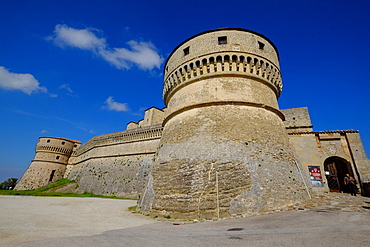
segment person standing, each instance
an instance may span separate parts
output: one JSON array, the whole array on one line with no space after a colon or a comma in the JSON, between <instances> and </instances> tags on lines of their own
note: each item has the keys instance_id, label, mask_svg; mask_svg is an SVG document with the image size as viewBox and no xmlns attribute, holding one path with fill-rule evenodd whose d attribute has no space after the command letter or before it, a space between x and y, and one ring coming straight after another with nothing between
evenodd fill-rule
<instances>
[{"instance_id":1,"label":"person standing","mask_svg":"<svg viewBox=\"0 0 370 247\"><path fill-rule=\"evenodd\" d=\"M348 174L347 173L344 179L344 183L347 187L349 191L352 196L356 196L356 189L357 189L356 185L356 181L353 177Z\"/></svg>"}]
</instances>

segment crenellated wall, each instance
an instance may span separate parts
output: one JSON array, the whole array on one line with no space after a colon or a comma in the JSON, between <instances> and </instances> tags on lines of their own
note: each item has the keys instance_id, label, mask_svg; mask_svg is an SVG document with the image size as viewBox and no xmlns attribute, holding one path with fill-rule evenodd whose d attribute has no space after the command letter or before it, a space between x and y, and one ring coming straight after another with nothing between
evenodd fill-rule
<instances>
[{"instance_id":1,"label":"crenellated wall","mask_svg":"<svg viewBox=\"0 0 370 247\"><path fill-rule=\"evenodd\" d=\"M78 163L87 158L91 158L91 153L87 153L94 149L94 152L99 152L97 148L101 147L102 148L109 146L109 149L116 148L113 146L121 144L138 142L146 140L157 139L161 138L162 129L163 129L161 125L156 125L143 128L139 128L135 129L118 132L103 135L95 136L87 142L80 147L76 152L77 157L74 161L75 164ZM116 152L110 151L103 151L100 155L104 155L105 152L108 155L112 155ZM132 152L142 153L143 151L133 148ZM121 151L125 152L126 148Z\"/></svg>"},{"instance_id":2,"label":"crenellated wall","mask_svg":"<svg viewBox=\"0 0 370 247\"><path fill-rule=\"evenodd\" d=\"M253 76L260 79L274 90L275 94L279 96L282 89L282 83L279 69L269 61L258 56L246 53L246 54L239 52L229 52L231 51L202 56L181 65L166 75L164 84L163 97L168 99L174 92L185 85L192 80L199 80L207 77L220 75L223 76L227 76L228 74L236 76L249 77Z\"/></svg>"}]
</instances>

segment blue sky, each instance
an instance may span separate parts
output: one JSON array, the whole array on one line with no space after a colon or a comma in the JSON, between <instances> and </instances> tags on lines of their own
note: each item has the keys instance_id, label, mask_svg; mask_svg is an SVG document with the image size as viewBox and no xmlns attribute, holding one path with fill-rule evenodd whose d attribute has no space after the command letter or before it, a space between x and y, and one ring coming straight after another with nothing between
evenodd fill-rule
<instances>
[{"instance_id":1,"label":"blue sky","mask_svg":"<svg viewBox=\"0 0 370 247\"><path fill-rule=\"evenodd\" d=\"M370 104L370 82L368 78L370 50L370 2L365 0L318 0L302 1L278 0L252 1L248 0L210 1L171 1L55 0L0 0L0 182L10 177L20 178L34 157L34 149L39 136L51 136L75 139L85 142L96 135L124 130L128 122L142 120L144 110L152 106L162 108L163 65L167 57L177 45L189 37L206 30L225 27L237 27L249 29L263 34L273 41L279 50L281 70L283 77L283 92L279 100L280 109L308 106L315 130L359 129L366 151L370 153L370 116L368 108Z\"/></svg>"}]
</instances>

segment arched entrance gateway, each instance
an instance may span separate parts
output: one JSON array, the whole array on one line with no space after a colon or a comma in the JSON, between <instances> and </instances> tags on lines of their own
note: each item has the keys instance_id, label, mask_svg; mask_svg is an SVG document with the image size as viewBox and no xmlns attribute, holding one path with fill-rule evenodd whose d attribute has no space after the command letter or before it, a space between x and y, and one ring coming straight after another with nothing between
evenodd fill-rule
<instances>
[{"instance_id":1,"label":"arched entrance gateway","mask_svg":"<svg viewBox=\"0 0 370 247\"><path fill-rule=\"evenodd\" d=\"M344 183L344 178L346 174L350 174L351 176L355 176L354 175L350 162L340 157L334 156L327 158L324 162L324 167L328 185L330 192L347 192Z\"/></svg>"}]
</instances>

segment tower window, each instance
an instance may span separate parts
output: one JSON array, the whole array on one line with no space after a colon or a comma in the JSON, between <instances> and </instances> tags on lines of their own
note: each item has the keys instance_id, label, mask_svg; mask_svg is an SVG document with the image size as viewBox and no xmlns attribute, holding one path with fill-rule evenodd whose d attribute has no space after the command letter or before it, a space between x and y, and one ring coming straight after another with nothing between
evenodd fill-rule
<instances>
[{"instance_id":1,"label":"tower window","mask_svg":"<svg viewBox=\"0 0 370 247\"><path fill-rule=\"evenodd\" d=\"M218 44L221 45L227 44L227 36L220 36L222 37L218 37Z\"/></svg>"},{"instance_id":2,"label":"tower window","mask_svg":"<svg viewBox=\"0 0 370 247\"><path fill-rule=\"evenodd\" d=\"M52 181L55 173L56 171L57 170L52 170L51 174L50 175L49 181Z\"/></svg>"},{"instance_id":3,"label":"tower window","mask_svg":"<svg viewBox=\"0 0 370 247\"><path fill-rule=\"evenodd\" d=\"M56 156L57 161L60 157L61 156Z\"/></svg>"},{"instance_id":4,"label":"tower window","mask_svg":"<svg viewBox=\"0 0 370 247\"><path fill-rule=\"evenodd\" d=\"M64 145L66 143L64 141L60 144Z\"/></svg>"},{"instance_id":5,"label":"tower window","mask_svg":"<svg viewBox=\"0 0 370 247\"><path fill-rule=\"evenodd\" d=\"M265 44L261 42L258 41L258 45L260 50L264 50Z\"/></svg>"},{"instance_id":6,"label":"tower window","mask_svg":"<svg viewBox=\"0 0 370 247\"><path fill-rule=\"evenodd\" d=\"M190 47L188 47L183 50L184 52L184 56L188 55L190 52Z\"/></svg>"},{"instance_id":7,"label":"tower window","mask_svg":"<svg viewBox=\"0 0 370 247\"><path fill-rule=\"evenodd\" d=\"M51 140L47 140L47 143L51 142L49 141Z\"/></svg>"}]
</instances>

